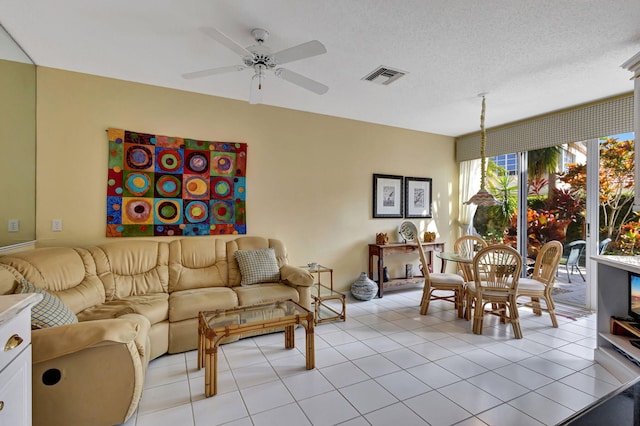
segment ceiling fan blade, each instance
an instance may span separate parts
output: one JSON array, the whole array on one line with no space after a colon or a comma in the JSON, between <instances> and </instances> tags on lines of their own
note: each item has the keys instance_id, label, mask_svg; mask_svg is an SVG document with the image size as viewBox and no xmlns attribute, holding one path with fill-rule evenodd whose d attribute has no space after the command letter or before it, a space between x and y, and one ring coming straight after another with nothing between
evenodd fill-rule
<instances>
[{"instance_id":1,"label":"ceiling fan blade","mask_svg":"<svg viewBox=\"0 0 640 426\"><path fill-rule=\"evenodd\" d=\"M276 76L285 80L308 90L317 94L321 95L327 92L329 88L325 85L299 74L284 68L279 68L274 71Z\"/></svg>"},{"instance_id":2,"label":"ceiling fan blade","mask_svg":"<svg viewBox=\"0 0 640 426\"><path fill-rule=\"evenodd\" d=\"M249 102L251 104L258 104L262 102L262 95L263 91L262 84L262 80L264 77L260 78L257 74L253 76L251 83Z\"/></svg>"},{"instance_id":3,"label":"ceiling fan blade","mask_svg":"<svg viewBox=\"0 0 640 426\"><path fill-rule=\"evenodd\" d=\"M199 29L209 36L237 54L242 57L248 56L253 58L253 54L240 45L220 31L214 28L208 27L203 27Z\"/></svg>"},{"instance_id":4,"label":"ceiling fan blade","mask_svg":"<svg viewBox=\"0 0 640 426\"><path fill-rule=\"evenodd\" d=\"M310 57L326 53L327 51L324 45L320 42L316 40L313 40L278 52L277 52L272 55L277 64L283 64Z\"/></svg>"},{"instance_id":5,"label":"ceiling fan blade","mask_svg":"<svg viewBox=\"0 0 640 426\"><path fill-rule=\"evenodd\" d=\"M209 69L193 72L182 74L182 77L186 79L195 79L214 75L232 72L241 71L247 67L240 65L234 65L232 66L228 66Z\"/></svg>"}]
</instances>

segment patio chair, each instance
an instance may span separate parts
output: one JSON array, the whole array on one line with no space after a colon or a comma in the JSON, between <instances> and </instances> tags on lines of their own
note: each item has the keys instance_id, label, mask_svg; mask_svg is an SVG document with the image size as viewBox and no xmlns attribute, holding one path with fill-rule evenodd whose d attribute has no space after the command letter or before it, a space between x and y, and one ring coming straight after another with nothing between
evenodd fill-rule
<instances>
[{"instance_id":1,"label":"patio chair","mask_svg":"<svg viewBox=\"0 0 640 426\"><path fill-rule=\"evenodd\" d=\"M555 308L554 302L552 296L552 290L555 283L555 277L563 249L562 244L558 241L550 241L543 245L540 250L536 259L531 278L519 278L516 300L520 297L529 297L530 301L520 305L531 307L535 315L541 315L542 311L548 312L552 322L553 327L558 327L558 323L554 312ZM545 307L541 306L540 299L545 300Z\"/></svg>"},{"instance_id":2,"label":"patio chair","mask_svg":"<svg viewBox=\"0 0 640 426\"><path fill-rule=\"evenodd\" d=\"M566 257L563 256L560 260L560 264L565 265L567 273L568 282L571 283L571 276L576 269L583 280L586 281L579 267L579 263L580 259L586 248L586 241L582 240L576 240L566 245L567 253L568 253Z\"/></svg>"},{"instance_id":3,"label":"patio chair","mask_svg":"<svg viewBox=\"0 0 640 426\"><path fill-rule=\"evenodd\" d=\"M484 315L488 313L499 315L502 322L511 322L515 338L520 340L523 336L519 320L516 298L520 273L522 269L522 257L516 250L509 246L500 244L495 244L480 250L474 258L474 282L467 284L466 294L467 306L473 306L473 334L482 334ZM485 312L486 305L491 305L492 310Z\"/></svg>"},{"instance_id":4,"label":"patio chair","mask_svg":"<svg viewBox=\"0 0 640 426\"><path fill-rule=\"evenodd\" d=\"M603 255L605 252L609 244L612 240L611 238L606 238L599 243L599 249L598 253L599 255Z\"/></svg>"}]
</instances>

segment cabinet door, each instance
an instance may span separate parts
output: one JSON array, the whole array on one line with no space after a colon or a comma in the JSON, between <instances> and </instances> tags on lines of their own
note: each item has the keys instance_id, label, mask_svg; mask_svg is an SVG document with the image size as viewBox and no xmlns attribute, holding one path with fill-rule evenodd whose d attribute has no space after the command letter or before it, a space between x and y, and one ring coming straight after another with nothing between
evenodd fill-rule
<instances>
[{"instance_id":1,"label":"cabinet door","mask_svg":"<svg viewBox=\"0 0 640 426\"><path fill-rule=\"evenodd\" d=\"M31 346L27 346L22 353L4 368L0 374L0 400L2 407L0 411L0 425L30 426L32 424L31 417Z\"/></svg>"}]
</instances>

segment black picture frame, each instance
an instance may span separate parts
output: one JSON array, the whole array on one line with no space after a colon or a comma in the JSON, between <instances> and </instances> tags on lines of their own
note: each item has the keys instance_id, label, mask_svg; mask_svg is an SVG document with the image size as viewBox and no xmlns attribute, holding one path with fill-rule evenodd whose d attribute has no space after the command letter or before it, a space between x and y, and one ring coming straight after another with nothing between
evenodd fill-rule
<instances>
[{"instance_id":1,"label":"black picture frame","mask_svg":"<svg viewBox=\"0 0 640 426\"><path fill-rule=\"evenodd\" d=\"M404 181L402 176L381 174L373 174L373 218L402 218L404 209Z\"/></svg>"},{"instance_id":2,"label":"black picture frame","mask_svg":"<svg viewBox=\"0 0 640 426\"><path fill-rule=\"evenodd\" d=\"M404 204L404 218L432 218L432 178L408 177L404 177L404 184L405 199Z\"/></svg>"}]
</instances>

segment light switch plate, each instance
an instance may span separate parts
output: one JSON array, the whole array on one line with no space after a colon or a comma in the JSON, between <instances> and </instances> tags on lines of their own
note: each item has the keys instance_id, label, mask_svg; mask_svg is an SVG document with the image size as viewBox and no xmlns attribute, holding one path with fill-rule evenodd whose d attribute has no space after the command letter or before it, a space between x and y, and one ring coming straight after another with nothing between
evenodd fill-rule
<instances>
[{"instance_id":1,"label":"light switch plate","mask_svg":"<svg viewBox=\"0 0 640 426\"><path fill-rule=\"evenodd\" d=\"M57 232L63 231L62 230L62 220L60 219L53 219L52 222L52 231Z\"/></svg>"},{"instance_id":2,"label":"light switch plate","mask_svg":"<svg viewBox=\"0 0 640 426\"><path fill-rule=\"evenodd\" d=\"M8 232L19 232L19 220L17 219L12 219L8 220Z\"/></svg>"}]
</instances>

